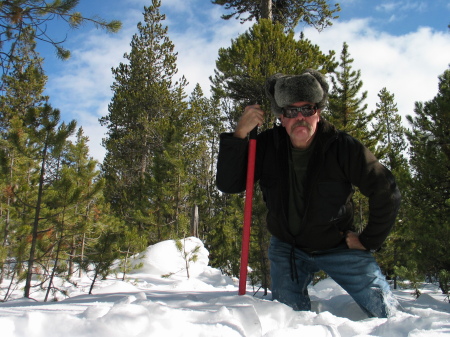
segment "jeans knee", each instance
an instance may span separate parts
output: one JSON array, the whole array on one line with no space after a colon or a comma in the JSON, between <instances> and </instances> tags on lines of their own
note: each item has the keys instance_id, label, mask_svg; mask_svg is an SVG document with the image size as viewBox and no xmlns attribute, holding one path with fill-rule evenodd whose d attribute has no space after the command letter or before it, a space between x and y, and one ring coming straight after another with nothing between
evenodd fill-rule
<instances>
[{"instance_id":1,"label":"jeans knee","mask_svg":"<svg viewBox=\"0 0 450 337\"><path fill-rule=\"evenodd\" d=\"M296 311L311 311L311 302L308 294L301 293L289 291L288 289L277 289L272 291L272 300L276 300L282 303L287 305Z\"/></svg>"},{"instance_id":2,"label":"jeans knee","mask_svg":"<svg viewBox=\"0 0 450 337\"><path fill-rule=\"evenodd\" d=\"M397 310L398 306L398 302L395 298L390 289L381 288L377 286L368 288L366 297L358 299L357 297L355 300L366 314L370 317L387 318L393 315Z\"/></svg>"}]
</instances>

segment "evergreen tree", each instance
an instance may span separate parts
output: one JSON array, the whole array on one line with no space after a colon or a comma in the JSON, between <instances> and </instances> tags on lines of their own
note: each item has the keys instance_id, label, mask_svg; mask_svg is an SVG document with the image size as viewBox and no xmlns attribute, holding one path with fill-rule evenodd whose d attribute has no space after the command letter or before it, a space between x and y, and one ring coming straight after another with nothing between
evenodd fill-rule
<instances>
[{"instance_id":1,"label":"evergreen tree","mask_svg":"<svg viewBox=\"0 0 450 337\"><path fill-rule=\"evenodd\" d=\"M405 134L406 130L402 123L402 119L398 111L397 105L394 100L394 94L389 93L386 88L383 88L378 95L380 101L376 104L376 109L373 115L376 122L372 125L378 141L375 151L379 160L392 170L395 170L407 167L407 161L404 155L407 147L405 139Z\"/></svg>"},{"instance_id":2,"label":"evergreen tree","mask_svg":"<svg viewBox=\"0 0 450 337\"><path fill-rule=\"evenodd\" d=\"M181 156L179 145L181 130L177 129L180 124L181 117L187 106L183 100L186 83L184 77L178 82L173 83L173 78L177 71L176 62L177 56L174 50L174 46L167 35L167 28L162 25L165 15L159 13L160 1L154 0L149 7L144 7L144 23L139 23L137 27L139 32L133 36L130 53L123 56L129 61L112 70L116 80L112 87L114 94L109 110L109 114L100 120L101 124L107 127L108 131L103 143L107 151L102 167L103 174L106 180L105 193L106 200L111 203L112 210L131 226L138 226L141 231L148 231L148 239L150 243L162 239L162 228L166 225L169 215L173 215L173 203L168 204L167 199L173 197L174 190L169 188L170 183L174 187L177 172L168 170L178 170L175 156ZM172 146L169 151L168 144Z\"/></svg>"},{"instance_id":3,"label":"evergreen tree","mask_svg":"<svg viewBox=\"0 0 450 337\"><path fill-rule=\"evenodd\" d=\"M83 244L83 239L86 233L92 230L93 222L93 214L96 206L103 201L100 194L103 192L104 180L100 178L100 173L97 168L98 162L89 156L88 137L84 135L83 129L79 128L77 132L75 142L68 142L64 151L63 164L66 168L72 187L77 192L72 194L77 197L70 203L71 219L71 224L67 238L66 247L68 247L67 253L68 267L67 273L69 278L74 274L74 259L81 254L81 248Z\"/></svg>"},{"instance_id":4,"label":"evergreen tree","mask_svg":"<svg viewBox=\"0 0 450 337\"><path fill-rule=\"evenodd\" d=\"M189 99L189 108L187 116L192 125L190 131L186 134L185 139L188 153L186 170L187 172L189 188L189 202L187 206L193 209L197 206L198 210L198 236L205 241L210 234L211 220L214 216L217 206L216 201L217 190L215 186L215 166L218 150L218 141L217 136L222 130L220 111L214 100L204 97L201 87L197 84Z\"/></svg>"},{"instance_id":5,"label":"evergreen tree","mask_svg":"<svg viewBox=\"0 0 450 337\"><path fill-rule=\"evenodd\" d=\"M43 93L47 78L42 69L42 59L36 56L35 43L18 39L14 55L16 60L10 73L2 76L3 93L0 97L0 157L1 167L0 184L4 193L0 201L2 210L1 219L1 261L1 279L3 279L5 267L16 276L21 274L27 248L27 241L23 237L29 234L29 221L22 205L33 203L33 188L31 184L38 169L38 163L20 153L13 143L11 137L15 134L21 135L26 138L26 130L25 119L30 109L43 107L49 99ZM16 262L13 268L9 268L9 264L2 264L8 262L13 256ZM16 235L20 240L14 239ZM20 195L17 188L21 190Z\"/></svg>"},{"instance_id":6,"label":"evergreen tree","mask_svg":"<svg viewBox=\"0 0 450 337\"><path fill-rule=\"evenodd\" d=\"M93 271L94 274L89 292L89 294L92 294L95 283L98 277L105 279L112 271L113 262L120 258L120 248L123 236L123 230L119 220L115 223L109 222L107 226L100 225L99 238L94 241L92 245L87 246L85 254L81 264L82 269L87 272Z\"/></svg>"},{"instance_id":7,"label":"evergreen tree","mask_svg":"<svg viewBox=\"0 0 450 337\"><path fill-rule=\"evenodd\" d=\"M227 10L231 9L233 13L222 15L223 19L228 20L235 17L243 22L264 19L269 19L284 26L288 29L293 29L301 22L311 25L320 30L332 25L332 20L339 17L334 15L340 11L340 6L336 2L333 9L326 0L234 0L212 0L211 3L223 6ZM247 14L247 18L243 16Z\"/></svg>"},{"instance_id":8,"label":"evergreen tree","mask_svg":"<svg viewBox=\"0 0 450 337\"><path fill-rule=\"evenodd\" d=\"M381 162L385 164L393 173L402 195L402 203L393 229L386 241L383 248L377 255L377 259L381 267L388 276L393 277L395 288L397 285L396 267L405 266L410 256L413 245L413 239L409 232L409 219L410 209L408 189L411 181L411 177L405 153L407 145L405 137L406 130L402 123L400 115L398 111L394 96L384 88L378 93L379 101L376 105L375 116L375 123L372 127L378 135L379 140L376 151Z\"/></svg>"},{"instance_id":9,"label":"evergreen tree","mask_svg":"<svg viewBox=\"0 0 450 337\"><path fill-rule=\"evenodd\" d=\"M220 113L221 109L217 100L205 98L199 86L197 86L190 97L190 109L192 115L200 116L201 121L200 126L201 131L194 136L197 140L195 146L198 155L196 160L191 161L192 183L191 195L193 204L198 205L199 212L199 235L204 241L210 252L210 264L226 274L235 276L239 274L240 248L239 244L241 235L243 199L238 195L224 195L217 190L215 183L215 164L217 160L218 148L218 135L224 131L223 118Z\"/></svg>"},{"instance_id":10,"label":"evergreen tree","mask_svg":"<svg viewBox=\"0 0 450 337\"><path fill-rule=\"evenodd\" d=\"M190 124L185 119L185 114L187 110L187 104L181 101L181 95L177 108L167 110L168 115L166 120L160 125L160 130L164 132L162 146L154 151L153 163L151 170L149 189L150 193L154 199L151 206L155 211L156 219L156 223L158 230L158 240L170 238L175 238L186 233L189 222L186 212L182 212L187 194L187 190L186 161L191 160L186 156L187 144L183 142L188 138L185 129Z\"/></svg>"},{"instance_id":11,"label":"evergreen tree","mask_svg":"<svg viewBox=\"0 0 450 337\"><path fill-rule=\"evenodd\" d=\"M264 290L264 295L267 295L267 291L270 287L270 262L268 256L268 252L270 241L270 236L271 236L266 227L266 221L267 209L262 197L262 193L259 185L256 185L254 193L254 198L251 236L249 262L253 269L253 272L249 275L253 285L260 285Z\"/></svg>"},{"instance_id":12,"label":"evergreen tree","mask_svg":"<svg viewBox=\"0 0 450 337\"><path fill-rule=\"evenodd\" d=\"M25 118L25 133L12 133L12 141L22 154L40 163L40 167L36 182L37 190L36 199L33 205L34 216L32 228L31 244L27 268L27 274L24 294L25 298L30 296L31 282L36 255L38 234L41 229L40 225L46 217L41 214L44 206L44 192L54 180L57 173L52 165L53 159L57 158L65 145L68 138L75 130L76 123L73 121L68 124L60 123L60 114L59 110L51 108L48 104L41 108L30 109Z\"/></svg>"},{"instance_id":13,"label":"evergreen tree","mask_svg":"<svg viewBox=\"0 0 450 337\"><path fill-rule=\"evenodd\" d=\"M350 56L347 43L344 42L338 69L334 72L335 76L331 77L332 83L332 89L329 96L329 101L328 110L323 116L339 129L346 132L362 142L366 146L373 151L378 140L374 137L374 133L368 129L374 117L374 113L366 113L367 106L364 102L367 97L367 92L365 91L360 94L363 84L360 70L353 70L352 65L354 61Z\"/></svg>"},{"instance_id":14,"label":"evergreen tree","mask_svg":"<svg viewBox=\"0 0 450 337\"><path fill-rule=\"evenodd\" d=\"M54 211L55 215L48 221L54 224L51 237L54 247L49 265L51 269L45 300L46 301L51 291L59 290L51 284L55 276L70 278L73 273L74 262L73 257L77 255L82 234L92 230L91 223L86 219L93 204L98 202L99 195L102 191L103 185L103 180L98 178L99 172L96 167L97 162L88 156L87 138L83 134L82 127L77 132L75 143L68 142L61 158L61 168L58 175L58 179L54 181L46 199L46 205Z\"/></svg>"},{"instance_id":15,"label":"evergreen tree","mask_svg":"<svg viewBox=\"0 0 450 337\"><path fill-rule=\"evenodd\" d=\"M416 247L413 258L417 265L418 272L439 281L442 290L448 289L448 280L445 276L445 271L450 270L449 247L448 242L450 229L450 114L450 69L447 69L439 78L439 92L432 100L424 103L416 102L415 115L406 117L413 128L407 134L410 144L410 164L412 168L413 176L411 188L411 202L415 207L411 210L413 223L411 227L416 243Z\"/></svg>"},{"instance_id":16,"label":"evergreen tree","mask_svg":"<svg viewBox=\"0 0 450 337\"><path fill-rule=\"evenodd\" d=\"M235 276L239 275L241 248L243 210L244 204L242 195L221 194L216 196L217 201L216 205L220 205L215 212L215 216L211 220L212 224L206 240L210 253L209 257L211 266L218 268L226 275Z\"/></svg>"},{"instance_id":17,"label":"evergreen tree","mask_svg":"<svg viewBox=\"0 0 450 337\"><path fill-rule=\"evenodd\" d=\"M347 43L344 42L338 69L331 78L332 82L332 88L329 97L328 109L323 112L323 117L334 125L340 130L346 132L360 141L373 152L378 141L373 130L368 129L374 117L374 113L366 114L367 104L363 103L367 96L367 91L360 94L363 84L361 77L361 72L352 69L353 60L350 56ZM356 212L355 217L355 224L358 230L362 230L368 220L368 200L357 190L353 198Z\"/></svg>"},{"instance_id":18,"label":"evergreen tree","mask_svg":"<svg viewBox=\"0 0 450 337\"><path fill-rule=\"evenodd\" d=\"M236 123L242 113L243 107L251 103L258 103L266 107L270 106L265 94L265 80L276 73L296 74L307 68L313 68L321 70L326 73L332 71L336 65L334 61L334 51L327 55L323 54L317 45L313 45L308 39L295 40L293 32L284 33L282 24L274 24L268 20L259 20L261 21L231 43L231 47L219 49L219 57L216 63L215 77L211 78L212 84L212 89L215 96L219 98L228 98L232 100L232 106L228 118L232 123ZM267 118L266 129L271 123L270 118Z\"/></svg>"},{"instance_id":19,"label":"evergreen tree","mask_svg":"<svg viewBox=\"0 0 450 337\"><path fill-rule=\"evenodd\" d=\"M11 287L26 279L25 296L30 297L32 287L39 286L43 288L47 286L46 301L51 293L58 290L53 281L55 277L71 277L77 261L83 260L84 249L93 245L97 239L99 218L106 226L114 220L109 214L99 216L100 212L107 207L99 196L103 183L96 168L97 162L88 157L87 137L83 135L82 128L78 131L75 144L67 140L75 130L75 121L66 124L58 122L61 114L47 103L48 97L43 95L46 79L41 66L42 60L35 51L35 45L31 40L25 41L21 37L16 44L13 67L9 75L3 75L2 80L4 93L0 98L0 161L1 209L0 236L2 244L0 250L1 280L6 274L11 280ZM31 284L31 276L36 276L41 284ZM140 241L134 237L133 242L135 247ZM8 298L10 292L6 292L4 299ZM121 238L129 238L126 232Z\"/></svg>"}]
</instances>

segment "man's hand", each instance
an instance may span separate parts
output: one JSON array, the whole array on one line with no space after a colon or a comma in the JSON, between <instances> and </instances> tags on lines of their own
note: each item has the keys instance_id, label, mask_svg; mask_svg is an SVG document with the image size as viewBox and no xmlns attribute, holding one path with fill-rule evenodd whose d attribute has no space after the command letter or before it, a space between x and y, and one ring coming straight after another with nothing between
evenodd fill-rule
<instances>
[{"instance_id":1,"label":"man's hand","mask_svg":"<svg viewBox=\"0 0 450 337\"><path fill-rule=\"evenodd\" d=\"M362 244L359 239L359 235L357 233L350 231L349 230L346 234L346 240L347 246L351 249L366 250L366 249Z\"/></svg>"},{"instance_id":2,"label":"man's hand","mask_svg":"<svg viewBox=\"0 0 450 337\"><path fill-rule=\"evenodd\" d=\"M240 119L235 129L234 136L240 138L244 139L248 134L252 130L257 126L261 126L264 121L264 112L258 104L254 104L256 105L251 105L246 107L243 114Z\"/></svg>"}]
</instances>

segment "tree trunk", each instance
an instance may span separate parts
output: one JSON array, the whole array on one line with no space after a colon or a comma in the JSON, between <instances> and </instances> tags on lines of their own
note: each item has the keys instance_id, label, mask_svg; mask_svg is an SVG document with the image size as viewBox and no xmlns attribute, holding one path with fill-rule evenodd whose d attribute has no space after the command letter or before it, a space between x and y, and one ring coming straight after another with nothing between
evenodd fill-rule
<instances>
[{"instance_id":1,"label":"tree trunk","mask_svg":"<svg viewBox=\"0 0 450 337\"><path fill-rule=\"evenodd\" d=\"M62 226L60 236L58 240L57 247L57 249L54 263L52 271L50 277L47 291L43 302L47 302L48 298L49 295L52 288L52 284L58 267L59 262L59 258L61 250L62 241L64 240L64 235L65 215L65 208L62 214L62 220L61 222ZM58 238L57 232L54 238Z\"/></svg>"},{"instance_id":2,"label":"tree trunk","mask_svg":"<svg viewBox=\"0 0 450 337\"><path fill-rule=\"evenodd\" d=\"M198 237L198 228L199 220L198 207L196 204L193 208L193 210L191 220L191 236L199 238Z\"/></svg>"},{"instance_id":3,"label":"tree trunk","mask_svg":"<svg viewBox=\"0 0 450 337\"><path fill-rule=\"evenodd\" d=\"M127 268L128 258L130 254L130 247L128 246L126 254L124 261L123 275L122 280L123 281L125 281L126 274L127 272Z\"/></svg>"},{"instance_id":4,"label":"tree trunk","mask_svg":"<svg viewBox=\"0 0 450 337\"><path fill-rule=\"evenodd\" d=\"M81 250L80 261L83 261L84 257L84 253L86 237L86 233L83 233L83 236ZM82 275L82 268L79 266L78 265L79 271L79 276L81 279Z\"/></svg>"},{"instance_id":5,"label":"tree trunk","mask_svg":"<svg viewBox=\"0 0 450 337\"><path fill-rule=\"evenodd\" d=\"M52 285L55 274L58 266L59 260L59 256L61 248L62 235L61 233L61 237L58 241L57 250L53 268L49 279L49 283L48 286L44 300L44 302L47 302L48 298L49 295L52 288Z\"/></svg>"},{"instance_id":6,"label":"tree trunk","mask_svg":"<svg viewBox=\"0 0 450 337\"><path fill-rule=\"evenodd\" d=\"M89 293L87 294L92 295L92 292L98 275L98 267L99 269L98 265L95 270L95 274L90 287L89 292Z\"/></svg>"},{"instance_id":7,"label":"tree trunk","mask_svg":"<svg viewBox=\"0 0 450 337\"><path fill-rule=\"evenodd\" d=\"M70 249L68 265L68 277L71 278L74 272L74 258L76 251L75 246L76 242L75 235L72 237L72 241Z\"/></svg>"},{"instance_id":8,"label":"tree trunk","mask_svg":"<svg viewBox=\"0 0 450 337\"><path fill-rule=\"evenodd\" d=\"M268 19L272 20L273 19L272 12L272 0L261 0L261 19Z\"/></svg>"},{"instance_id":9,"label":"tree trunk","mask_svg":"<svg viewBox=\"0 0 450 337\"><path fill-rule=\"evenodd\" d=\"M41 205L42 201L44 180L45 172L46 159L47 155L47 145L45 145L43 153L39 183L37 201L35 210L35 214L33 226L32 239L30 251L26 281L24 291L24 297L29 298L30 294L31 284L33 271L34 259L36 249L38 233L38 229L40 213Z\"/></svg>"}]
</instances>

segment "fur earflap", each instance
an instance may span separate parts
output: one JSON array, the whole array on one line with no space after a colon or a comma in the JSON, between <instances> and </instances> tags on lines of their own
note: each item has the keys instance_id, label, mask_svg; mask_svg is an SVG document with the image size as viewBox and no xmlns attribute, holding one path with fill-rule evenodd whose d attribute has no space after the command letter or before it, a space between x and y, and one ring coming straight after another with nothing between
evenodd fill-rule
<instances>
[{"instance_id":1,"label":"fur earflap","mask_svg":"<svg viewBox=\"0 0 450 337\"><path fill-rule=\"evenodd\" d=\"M314 103L318 106L319 109L323 109L326 105L328 94L328 85L324 76L318 71L311 69L307 69L299 75L290 75L276 74L267 79L266 84L266 93L271 103L272 112L277 116L282 114L281 108L297 102L304 101Z\"/></svg>"}]
</instances>

